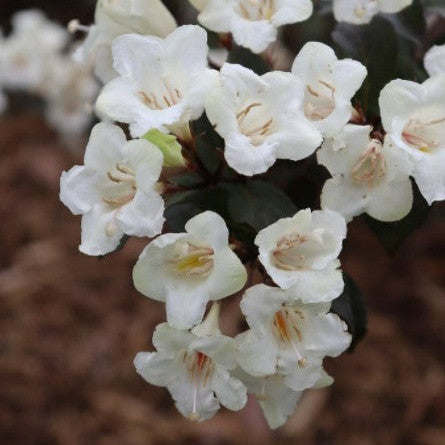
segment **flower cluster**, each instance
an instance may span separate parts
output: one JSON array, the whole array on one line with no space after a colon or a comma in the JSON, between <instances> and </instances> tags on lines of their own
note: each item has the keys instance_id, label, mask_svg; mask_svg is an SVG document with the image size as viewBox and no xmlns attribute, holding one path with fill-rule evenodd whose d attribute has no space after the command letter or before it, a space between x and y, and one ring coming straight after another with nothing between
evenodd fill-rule
<instances>
[{"instance_id":1,"label":"flower cluster","mask_svg":"<svg viewBox=\"0 0 445 445\"><path fill-rule=\"evenodd\" d=\"M294 410L304 390L330 385L334 381L323 369L324 357L336 357L351 346L352 337L345 322L335 313L332 303L345 292L339 257L350 220L364 212L382 222L401 221L413 208L412 176L428 202L445 199L445 78L442 48L433 49L424 62L432 77L422 84L397 79L389 83L380 94L381 123L368 120L352 100L365 81L367 69L360 61L338 58L333 48L319 42L305 42L287 71L273 70L261 75L244 64L224 62L233 42L252 50L262 62L267 62L266 48L277 39L279 26L308 19L313 11L312 2L304 0L192 0L200 25L218 33L219 48L209 50L207 30L198 25L179 26L161 1L98 0L94 25L86 28L73 21L70 27L88 32L75 57L91 65L104 84L94 107L102 121L92 129L83 163L62 174L60 199L75 215L82 215L80 251L97 257L117 250L129 235L151 238L132 270L135 288L147 297L165 304L166 322L158 325L152 338L156 352L139 352L134 362L137 371L147 382L169 388L178 410L190 420L201 421L212 417L221 406L240 411L250 393L257 399L271 428L282 426ZM269 173L278 160L285 160L290 169L312 156L331 173L321 189L321 210L299 209L278 190L269 197L260 195L261 206L275 207L275 198L290 207L273 209L273 217L260 222L261 215L249 214L248 200L240 211L235 204L256 190L269 190L262 181L250 180L251 176ZM408 6L411 1L333 1L336 19L366 24L376 12L394 13ZM222 334L219 326L220 300L242 292L240 308L249 329L232 338ZM209 159L201 154L212 150L217 159L215 168L208 166ZM216 192L232 196L219 206ZM170 214L179 203L180 224ZM215 199L203 201L207 193L215 193Z\"/></svg>"},{"instance_id":2,"label":"flower cluster","mask_svg":"<svg viewBox=\"0 0 445 445\"><path fill-rule=\"evenodd\" d=\"M7 108L7 98L1 90L18 91L24 91L41 98L45 101L45 113L48 123L63 136L68 139L83 133L93 120L91 106L97 96L98 86L89 66L73 60L66 50L69 42L69 34L65 29L47 19L42 12L35 10L28 10L17 13L12 20L12 31L8 37L0 37L0 112Z\"/></svg>"}]
</instances>

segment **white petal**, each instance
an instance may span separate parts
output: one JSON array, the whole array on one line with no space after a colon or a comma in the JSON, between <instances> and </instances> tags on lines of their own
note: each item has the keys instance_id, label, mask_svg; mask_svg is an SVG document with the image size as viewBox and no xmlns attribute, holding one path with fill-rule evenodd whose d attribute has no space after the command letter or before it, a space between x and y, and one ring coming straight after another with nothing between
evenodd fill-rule
<instances>
[{"instance_id":1,"label":"white petal","mask_svg":"<svg viewBox=\"0 0 445 445\"><path fill-rule=\"evenodd\" d=\"M221 404L230 410L237 411L243 408L247 401L246 387L237 379L231 376L228 371L218 366L217 367L210 383L212 388L215 392L216 396Z\"/></svg>"},{"instance_id":2,"label":"white petal","mask_svg":"<svg viewBox=\"0 0 445 445\"><path fill-rule=\"evenodd\" d=\"M227 226L223 218L215 212L209 211L205 211L190 219L185 226L185 230L196 240L204 244L210 245L216 252L228 246L228 240L229 234Z\"/></svg>"},{"instance_id":3,"label":"white petal","mask_svg":"<svg viewBox=\"0 0 445 445\"><path fill-rule=\"evenodd\" d=\"M159 352L173 359L177 356L180 351L189 349L195 337L190 333L186 331L177 329L171 326L167 323L161 323L156 328L153 334L153 338L152 340L153 344Z\"/></svg>"},{"instance_id":4,"label":"white petal","mask_svg":"<svg viewBox=\"0 0 445 445\"><path fill-rule=\"evenodd\" d=\"M421 105L424 94L424 90L422 86L414 82L397 79L392 81L384 87L380 94L379 101L381 115L383 125L386 131L390 132L391 130L393 119L400 116L408 116L413 110L418 109Z\"/></svg>"},{"instance_id":5,"label":"white petal","mask_svg":"<svg viewBox=\"0 0 445 445\"><path fill-rule=\"evenodd\" d=\"M252 145L249 139L240 133L234 133L225 139L225 157L229 166L239 173L248 176L264 173L275 163L277 156L278 142L266 141L260 145L256 146Z\"/></svg>"},{"instance_id":6,"label":"white petal","mask_svg":"<svg viewBox=\"0 0 445 445\"><path fill-rule=\"evenodd\" d=\"M243 288L247 280L247 273L246 269L237 255L228 247L220 252L214 257L214 269L208 278L208 284L210 299L213 300L217 300L234 294Z\"/></svg>"},{"instance_id":7,"label":"white petal","mask_svg":"<svg viewBox=\"0 0 445 445\"><path fill-rule=\"evenodd\" d=\"M429 75L433 76L445 73L445 45L436 46L438 45L434 46L425 54L424 61L425 68Z\"/></svg>"},{"instance_id":8,"label":"white petal","mask_svg":"<svg viewBox=\"0 0 445 445\"><path fill-rule=\"evenodd\" d=\"M203 353L208 356L218 365L226 369L231 370L237 366L236 355L236 345L233 338L220 334L218 334L200 337L195 335L190 345L190 347ZM196 330L192 330L192 332L196 332Z\"/></svg>"},{"instance_id":9,"label":"white petal","mask_svg":"<svg viewBox=\"0 0 445 445\"><path fill-rule=\"evenodd\" d=\"M285 386L284 382L282 377L272 377L266 379L266 386L265 390L266 394L266 399L259 398L258 401L270 428L275 429L285 424L290 416L294 413L299 400L302 394L302 391L294 391Z\"/></svg>"},{"instance_id":10,"label":"white petal","mask_svg":"<svg viewBox=\"0 0 445 445\"><path fill-rule=\"evenodd\" d=\"M308 270L301 274L295 282L294 286L298 288L300 297L304 303L321 303L330 302L339 296L343 292L344 284L342 273L339 267L338 261L332 261L325 269L312 271Z\"/></svg>"},{"instance_id":11,"label":"white petal","mask_svg":"<svg viewBox=\"0 0 445 445\"><path fill-rule=\"evenodd\" d=\"M118 221L120 228L128 235L143 237L153 237L161 233L165 219L163 215L164 211L164 202L161 196L155 192L146 192L138 190L132 201L118 210L116 214L116 221Z\"/></svg>"},{"instance_id":12,"label":"white petal","mask_svg":"<svg viewBox=\"0 0 445 445\"><path fill-rule=\"evenodd\" d=\"M168 388L175 400L177 409L188 419L202 421L211 418L216 412L220 406L211 389L207 386L197 384L190 379L187 370L183 369L178 371L178 377L176 381L171 382Z\"/></svg>"},{"instance_id":13,"label":"white petal","mask_svg":"<svg viewBox=\"0 0 445 445\"><path fill-rule=\"evenodd\" d=\"M302 391L315 385L319 380L322 374L322 359L313 357L307 357L305 367L296 366L294 360L286 358L279 360L279 367L280 373L283 373L284 377L284 382L286 386L295 391Z\"/></svg>"},{"instance_id":14,"label":"white petal","mask_svg":"<svg viewBox=\"0 0 445 445\"><path fill-rule=\"evenodd\" d=\"M283 0L279 2L277 10L271 19L272 23L276 26L279 26L287 24L295 23L307 20L312 14L313 10L313 4L311 0Z\"/></svg>"},{"instance_id":15,"label":"white petal","mask_svg":"<svg viewBox=\"0 0 445 445\"><path fill-rule=\"evenodd\" d=\"M340 183L333 179L328 179L324 184L321 195L321 205L322 209L328 209L336 211L343 215L346 221L349 222L356 216L366 211L370 198L366 192L364 193L362 189L347 181Z\"/></svg>"},{"instance_id":16,"label":"white petal","mask_svg":"<svg viewBox=\"0 0 445 445\"><path fill-rule=\"evenodd\" d=\"M208 294L204 293L196 293L191 292L187 289L176 289L168 284L166 286L166 304L167 320L169 324L179 329L188 329L198 324L202 321L209 298Z\"/></svg>"},{"instance_id":17,"label":"white petal","mask_svg":"<svg viewBox=\"0 0 445 445\"><path fill-rule=\"evenodd\" d=\"M174 62L177 69L182 70L185 76L193 77L201 73L207 66L207 57L208 53L207 38L207 32L202 28L195 25L185 25L178 28L165 39L164 44L165 58Z\"/></svg>"},{"instance_id":18,"label":"white petal","mask_svg":"<svg viewBox=\"0 0 445 445\"><path fill-rule=\"evenodd\" d=\"M445 162L445 151L444 150L433 155L427 155L420 160L416 162L413 175L422 194L430 205L435 201L440 201L445 200L445 171L443 167Z\"/></svg>"},{"instance_id":19,"label":"white petal","mask_svg":"<svg viewBox=\"0 0 445 445\"><path fill-rule=\"evenodd\" d=\"M87 167L100 172L105 172L115 167L116 163L117 162L121 161L122 155L121 149L127 142L124 132L120 127L106 123L99 123L93 127L87 147L86 146L84 161Z\"/></svg>"},{"instance_id":20,"label":"white petal","mask_svg":"<svg viewBox=\"0 0 445 445\"><path fill-rule=\"evenodd\" d=\"M73 214L78 215L86 213L90 211L94 204L98 200L96 188L97 178L95 172L83 166L74 166L67 172L62 173L60 181L60 199L70 210Z\"/></svg>"},{"instance_id":21,"label":"white petal","mask_svg":"<svg viewBox=\"0 0 445 445\"><path fill-rule=\"evenodd\" d=\"M237 337L238 345L238 364L247 372L255 376L263 376L275 374L277 365L278 351L279 353L278 346L270 336L259 337L252 331L247 331L246 333L242 334Z\"/></svg>"},{"instance_id":22,"label":"white petal","mask_svg":"<svg viewBox=\"0 0 445 445\"><path fill-rule=\"evenodd\" d=\"M397 221L403 219L411 210L413 202L413 194L411 182L408 177L405 181L394 182L389 184L385 187L376 187L373 191L372 195L367 207L367 213L374 218L381 221L388 222Z\"/></svg>"},{"instance_id":23,"label":"white petal","mask_svg":"<svg viewBox=\"0 0 445 445\"><path fill-rule=\"evenodd\" d=\"M133 281L136 289L144 295L150 298L160 301L165 302L166 294L166 285L170 281L170 275L164 266L164 262L163 247L167 246L184 237L186 234L177 234L170 233L157 237L155 240L148 244L141 254L133 270Z\"/></svg>"},{"instance_id":24,"label":"white petal","mask_svg":"<svg viewBox=\"0 0 445 445\"><path fill-rule=\"evenodd\" d=\"M305 345L307 350L310 354L314 354L318 356L329 356L336 357L346 350L350 346L351 340L351 335L346 332L346 327L343 321L335 314L330 313L326 315L318 315L313 318L310 325L308 325L305 335Z\"/></svg>"},{"instance_id":25,"label":"white petal","mask_svg":"<svg viewBox=\"0 0 445 445\"><path fill-rule=\"evenodd\" d=\"M123 233L116 224L114 220L115 215L115 211L109 211L108 206L100 204L96 204L91 211L83 215L81 225L81 244L78 249L83 253L94 256L99 255L104 255L116 249L123 235ZM113 230L107 229L111 225Z\"/></svg>"},{"instance_id":26,"label":"white petal","mask_svg":"<svg viewBox=\"0 0 445 445\"><path fill-rule=\"evenodd\" d=\"M247 320L247 322L252 329L259 335L264 336L268 334L272 325L273 318L276 312L280 310L287 297L281 289L268 286L264 284L258 284L246 290L240 303L240 307Z\"/></svg>"},{"instance_id":27,"label":"white petal","mask_svg":"<svg viewBox=\"0 0 445 445\"><path fill-rule=\"evenodd\" d=\"M172 374L174 373L175 362L170 358L159 353L147 352L139 352L134 359L134 365L138 374L142 376L148 383L159 386L167 386L172 378Z\"/></svg>"},{"instance_id":28,"label":"white petal","mask_svg":"<svg viewBox=\"0 0 445 445\"><path fill-rule=\"evenodd\" d=\"M235 42L242 46L249 48L254 53L260 53L267 49L268 46L276 40L277 34L277 28L266 20L258 21L252 21L239 17L235 17L232 23L232 27L231 31Z\"/></svg>"}]
</instances>

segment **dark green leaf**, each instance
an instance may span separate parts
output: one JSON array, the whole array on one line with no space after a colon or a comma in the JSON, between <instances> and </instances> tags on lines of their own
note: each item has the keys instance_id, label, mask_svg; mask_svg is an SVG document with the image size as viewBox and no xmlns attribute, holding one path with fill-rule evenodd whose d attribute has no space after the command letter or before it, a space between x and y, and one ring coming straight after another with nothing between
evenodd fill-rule
<instances>
[{"instance_id":1,"label":"dark green leaf","mask_svg":"<svg viewBox=\"0 0 445 445\"><path fill-rule=\"evenodd\" d=\"M389 14L385 15L385 18L392 23L397 33L401 36L413 42L418 45L421 45L423 40L426 28L426 23L422 4L420 0L414 0L412 5L410 7L406 8L397 14Z\"/></svg>"},{"instance_id":2,"label":"dark green leaf","mask_svg":"<svg viewBox=\"0 0 445 445\"><path fill-rule=\"evenodd\" d=\"M391 223L385 223L366 216L366 219L369 226L379 239L380 241L389 252L394 252L412 232L420 226L426 219L430 211L430 207L423 197L413 181L414 202L411 212L402 220Z\"/></svg>"},{"instance_id":3,"label":"dark green leaf","mask_svg":"<svg viewBox=\"0 0 445 445\"><path fill-rule=\"evenodd\" d=\"M252 53L249 49L234 44L231 50L229 53L228 62L234 64L239 64L252 70L259 75L263 75L264 74L271 70L271 69L260 55Z\"/></svg>"},{"instance_id":4,"label":"dark green leaf","mask_svg":"<svg viewBox=\"0 0 445 445\"><path fill-rule=\"evenodd\" d=\"M365 26L354 25L339 23L333 33L333 38L336 43L342 52L344 56L352 58L361 62L368 68L368 76L356 97L369 116L379 116L378 100L380 92L388 82L397 77L398 45L398 38L393 26L384 18L376 16L369 25Z\"/></svg>"},{"instance_id":5,"label":"dark green leaf","mask_svg":"<svg viewBox=\"0 0 445 445\"><path fill-rule=\"evenodd\" d=\"M221 161L221 151L224 147L224 140L218 135L205 115L194 123L195 143L197 153L206 170L213 175L217 170Z\"/></svg>"},{"instance_id":6,"label":"dark green leaf","mask_svg":"<svg viewBox=\"0 0 445 445\"><path fill-rule=\"evenodd\" d=\"M275 222L281 218L292 216L296 213L297 209L295 205L289 197L280 189L266 182L259 180L249 180L245 183L223 184L228 193L228 208L230 219L237 224L246 224L258 231Z\"/></svg>"},{"instance_id":7,"label":"dark green leaf","mask_svg":"<svg viewBox=\"0 0 445 445\"><path fill-rule=\"evenodd\" d=\"M343 274L345 285L343 293L336 299L332 302L331 311L339 316L347 324L348 329L352 336L352 342L349 351L352 351L358 342L366 335L367 329L367 313L365 301L363 294L353 280L348 275Z\"/></svg>"},{"instance_id":8,"label":"dark green leaf","mask_svg":"<svg viewBox=\"0 0 445 445\"><path fill-rule=\"evenodd\" d=\"M172 231L181 232L184 230L185 223L192 217L204 211L209 210L216 212L226 220L228 217L227 204L228 196L227 191L221 187L211 187L175 194L167 202L167 208L165 212L165 216L168 225Z\"/></svg>"},{"instance_id":9,"label":"dark green leaf","mask_svg":"<svg viewBox=\"0 0 445 445\"><path fill-rule=\"evenodd\" d=\"M202 176L195 172L187 172L189 173L184 173L173 176L168 179L169 182L183 187L195 187L201 184L202 184L203 181Z\"/></svg>"}]
</instances>

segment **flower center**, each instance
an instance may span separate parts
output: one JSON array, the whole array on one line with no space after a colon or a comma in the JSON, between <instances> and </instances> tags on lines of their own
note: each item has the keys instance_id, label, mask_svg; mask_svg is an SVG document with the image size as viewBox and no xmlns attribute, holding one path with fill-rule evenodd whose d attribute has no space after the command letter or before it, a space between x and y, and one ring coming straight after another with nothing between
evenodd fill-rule
<instances>
[{"instance_id":1,"label":"flower center","mask_svg":"<svg viewBox=\"0 0 445 445\"><path fill-rule=\"evenodd\" d=\"M368 13L374 13L378 11L378 5L376 1L377 0L363 0L365 1L361 3L356 6L353 11L355 16L359 19L363 19L366 15Z\"/></svg>"},{"instance_id":2,"label":"flower center","mask_svg":"<svg viewBox=\"0 0 445 445\"><path fill-rule=\"evenodd\" d=\"M319 121L328 117L335 109L335 86L323 79L317 79L317 81L306 87L305 96L305 104L304 109L306 117L313 121Z\"/></svg>"},{"instance_id":3,"label":"flower center","mask_svg":"<svg viewBox=\"0 0 445 445\"><path fill-rule=\"evenodd\" d=\"M214 265L214 252L212 248L205 246L196 246L188 242L184 243L177 244L175 254L169 262L173 265L173 269L176 274L186 276L192 276L207 277L212 272Z\"/></svg>"},{"instance_id":4,"label":"flower center","mask_svg":"<svg viewBox=\"0 0 445 445\"><path fill-rule=\"evenodd\" d=\"M102 201L112 206L118 208L132 201L136 193L137 188L136 184L135 173L131 168L123 164L117 163L113 169L107 172L107 176L109 180L114 186L110 192L110 196L104 196Z\"/></svg>"},{"instance_id":5,"label":"flower center","mask_svg":"<svg viewBox=\"0 0 445 445\"><path fill-rule=\"evenodd\" d=\"M292 349L296 355L299 367L304 367L306 364L306 360L300 353L297 346L303 339L301 325L304 320L305 316L301 308L285 306L275 313L273 320L273 330L274 334L282 346L292 348Z\"/></svg>"},{"instance_id":6,"label":"flower center","mask_svg":"<svg viewBox=\"0 0 445 445\"><path fill-rule=\"evenodd\" d=\"M155 93L150 91L139 91L139 96L144 104L153 110L162 110L166 108L171 107L179 103L182 98L182 95L178 88L172 85L172 84L167 77L162 78L160 91Z\"/></svg>"},{"instance_id":7,"label":"flower center","mask_svg":"<svg viewBox=\"0 0 445 445\"><path fill-rule=\"evenodd\" d=\"M284 270L299 270L307 268L308 264L307 260L310 253L310 248L316 244L320 245L324 242L322 238L324 230L322 229L316 229L313 231L304 235L297 233L291 233L284 236L278 241L276 247L272 252L272 261L277 268Z\"/></svg>"},{"instance_id":8,"label":"flower center","mask_svg":"<svg viewBox=\"0 0 445 445\"><path fill-rule=\"evenodd\" d=\"M262 107L261 102L255 102L250 104L237 113L236 117L240 131L244 135L250 139L251 143L255 146L259 145L264 142L265 137L271 133L272 128L273 118L270 118L260 125L258 125L258 118L261 118L260 113L260 109L257 107Z\"/></svg>"},{"instance_id":9,"label":"flower center","mask_svg":"<svg viewBox=\"0 0 445 445\"><path fill-rule=\"evenodd\" d=\"M251 21L270 20L274 14L274 0L239 0L238 10L239 14L245 19Z\"/></svg>"},{"instance_id":10,"label":"flower center","mask_svg":"<svg viewBox=\"0 0 445 445\"><path fill-rule=\"evenodd\" d=\"M183 351L182 356L182 361L185 365L193 386L193 393L192 412L189 418L193 421L198 421L200 417L198 413L197 398L199 385L205 387L209 379L213 374L215 367L213 360L208 356L199 351Z\"/></svg>"},{"instance_id":11,"label":"flower center","mask_svg":"<svg viewBox=\"0 0 445 445\"><path fill-rule=\"evenodd\" d=\"M423 122L419 119L412 117L404 128L402 133L402 137L406 143L424 153L430 153L442 143L444 142L445 124L445 118L436 119L428 122Z\"/></svg>"},{"instance_id":12,"label":"flower center","mask_svg":"<svg viewBox=\"0 0 445 445\"><path fill-rule=\"evenodd\" d=\"M379 140L372 140L365 151L360 157L352 171L352 180L358 185L366 185L369 187L375 186L376 182L385 176L387 168L386 167L386 160L383 154L383 147Z\"/></svg>"}]
</instances>

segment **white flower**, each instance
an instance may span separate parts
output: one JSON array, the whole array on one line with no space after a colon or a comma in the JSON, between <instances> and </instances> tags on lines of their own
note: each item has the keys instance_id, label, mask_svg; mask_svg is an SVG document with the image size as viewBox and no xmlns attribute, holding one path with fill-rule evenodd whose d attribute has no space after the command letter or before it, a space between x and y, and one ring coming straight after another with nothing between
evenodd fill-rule
<instances>
[{"instance_id":1,"label":"white flower","mask_svg":"<svg viewBox=\"0 0 445 445\"><path fill-rule=\"evenodd\" d=\"M154 36L126 35L117 38L113 44L114 67L121 77L114 79L105 86L97 101L97 109L112 119L130 124L131 135L138 137L155 128L167 131L167 127L174 132L179 127L184 127L191 120L199 118L203 111L205 97L214 77L214 71L207 69L207 56L208 52L206 32L198 26L187 25L178 28L164 40Z\"/></svg>"},{"instance_id":2,"label":"white flower","mask_svg":"<svg viewBox=\"0 0 445 445\"><path fill-rule=\"evenodd\" d=\"M247 290L240 304L251 330L238 339L238 363L249 374L260 377L278 374L284 376L284 384L295 391L300 391L315 385L323 375L322 361L325 356L336 357L349 347L351 338L343 321L336 315L329 312L330 303L306 304L301 301L302 290L295 288L284 290L260 284Z\"/></svg>"},{"instance_id":3,"label":"white flower","mask_svg":"<svg viewBox=\"0 0 445 445\"><path fill-rule=\"evenodd\" d=\"M308 42L301 50L294 62L292 68L292 73L298 76L302 81L305 87L305 94L304 111L306 116L321 132L326 137L336 135L350 119L352 110L351 99L362 85L367 73L366 68L357 61L349 59L338 60L333 50L327 45L317 42Z\"/></svg>"},{"instance_id":4,"label":"white flower","mask_svg":"<svg viewBox=\"0 0 445 445\"><path fill-rule=\"evenodd\" d=\"M37 93L45 80L51 65L47 62L63 48L67 41L68 33L63 28L47 19L39 10L28 10L17 13L13 18L13 31L7 38L0 40L0 78L5 87L11 89L22 89Z\"/></svg>"},{"instance_id":5,"label":"white flower","mask_svg":"<svg viewBox=\"0 0 445 445\"><path fill-rule=\"evenodd\" d=\"M249 394L255 395L270 428L275 429L280 427L285 424L289 417L294 413L303 391L293 391L284 384L284 377L278 374L264 377L255 377L245 372L238 367L232 374L237 378L246 386ZM247 333L238 335L237 340L240 341Z\"/></svg>"},{"instance_id":6,"label":"white flower","mask_svg":"<svg viewBox=\"0 0 445 445\"><path fill-rule=\"evenodd\" d=\"M228 229L223 219L214 212L206 211L190 219L185 226L186 233L171 233L159 236L145 248L135 266L133 273L133 278L136 289L146 296L166 303L167 319L170 325L180 329L189 328L201 321L207 304L209 300L215 301L233 294L243 288L247 278L247 273L240 260L228 245Z\"/></svg>"},{"instance_id":7,"label":"white flower","mask_svg":"<svg viewBox=\"0 0 445 445\"><path fill-rule=\"evenodd\" d=\"M109 81L118 75L114 69L111 51L111 45L114 39L121 35L134 33L144 35L152 35L164 38L176 29L176 21L161 0L99 0L96 5L95 18L95 25L85 29L88 33L87 37L76 55L84 62L92 61L95 66L96 76L105 83ZM85 28L73 21L72 26L73 30Z\"/></svg>"},{"instance_id":8,"label":"white flower","mask_svg":"<svg viewBox=\"0 0 445 445\"><path fill-rule=\"evenodd\" d=\"M427 72L431 77L436 75L445 74L445 45L438 46L434 46L425 54L424 61L425 68Z\"/></svg>"},{"instance_id":9,"label":"white flower","mask_svg":"<svg viewBox=\"0 0 445 445\"><path fill-rule=\"evenodd\" d=\"M239 380L231 376L229 372L236 367L235 344L233 339L223 335L217 330L201 329L200 332L179 330L164 323L156 328L153 337L153 343L158 352L139 352L135 358L134 364L138 373L148 382L155 385L167 387L175 401L176 406L183 415L193 421L201 421L211 418L220 407L220 403L229 409L237 411L243 408L247 400L246 388Z\"/></svg>"},{"instance_id":10,"label":"white flower","mask_svg":"<svg viewBox=\"0 0 445 445\"><path fill-rule=\"evenodd\" d=\"M395 145L405 150L410 154L414 167L413 175L421 192L429 204L436 201L445 199L445 73L429 79L422 84L398 79L391 82L382 90L379 100L382 120L384 128Z\"/></svg>"},{"instance_id":11,"label":"white flower","mask_svg":"<svg viewBox=\"0 0 445 445\"><path fill-rule=\"evenodd\" d=\"M50 61L51 65L48 76L43 87L43 94L48 103L46 113L47 120L59 133L68 139L74 137L81 135L91 123L93 119L93 105L98 93L98 84L89 68L72 60L66 56L59 56Z\"/></svg>"},{"instance_id":12,"label":"white flower","mask_svg":"<svg viewBox=\"0 0 445 445\"><path fill-rule=\"evenodd\" d=\"M346 236L346 224L343 216L336 212L328 210L324 210L311 212L309 208L298 212L294 217L281 219L259 232L254 242L259 248L259 259L274 282L282 288L286 289L297 285L303 302L324 302L331 301L340 295L343 290L344 284L337 257L341 250L343 240Z\"/></svg>"},{"instance_id":13,"label":"white flower","mask_svg":"<svg viewBox=\"0 0 445 445\"><path fill-rule=\"evenodd\" d=\"M290 73L271 72L259 77L252 71L239 65L226 64L222 67L219 85L209 97L206 104L206 112L211 123L215 126L215 130L225 139L225 156L228 164L238 172L249 176L267 171L270 166L274 164L277 158L299 160L311 155L320 144L323 138L305 117L302 111L302 104L304 97L304 88L300 81Z\"/></svg>"},{"instance_id":14,"label":"white flower","mask_svg":"<svg viewBox=\"0 0 445 445\"><path fill-rule=\"evenodd\" d=\"M371 140L369 135L372 129L370 126L347 125L342 132L341 136L345 143L345 147L335 151L330 146L323 146L317 153L318 162L328 169L333 177L325 182L321 197L321 206L341 213L348 222L355 216L365 212L379 220L388 222L402 219L408 214L412 206L413 198L412 186L409 177L412 171L412 164L409 160L407 153L392 144L389 137L385 141L384 147L379 140Z\"/></svg>"},{"instance_id":15,"label":"white flower","mask_svg":"<svg viewBox=\"0 0 445 445\"><path fill-rule=\"evenodd\" d=\"M275 41L277 36L277 28L283 25L307 20L311 16L313 9L312 0L209 0L205 2L195 0L191 2L201 11L198 17L199 23L213 31L225 33L231 32L237 44L248 48L255 53L259 53L265 50L269 44Z\"/></svg>"},{"instance_id":16,"label":"white flower","mask_svg":"<svg viewBox=\"0 0 445 445\"><path fill-rule=\"evenodd\" d=\"M353 23L354 24L368 24L376 14L380 12L385 13L396 13L411 5L414 0L334 0L334 15L337 21Z\"/></svg>"},{"instance_id":17,"label":"white flower","mask_svg":"<svg viewBox=\"0 0 445 445\"><path fill-rule=\"evenodd\" d=\"M198 11L202 11L207 3L208 3L208 0L189 0L189 1Z\"/></svg>"},{"instance_id":18,"label":"white flower","mask_svg":"<svg viewBox=\"0 0 445 445\"><path fill-rule=\"evenodd\" d=\"M82 215L82 238L79 250L90 255L102 255L114 250L118 245L123 234L139 236L155 236L161 232L164 220L163 214L164 208L163 200L157 191L157 182L162 168L163 158L159 150L146 140L135 140L127 142L124 132L117 126L101 123L94 126L85 154L85 166L74 166L70 171L62 173L60 199L74 214Z\"/></svg>"},{"instance_id":19,"label":"white flower","mask_svg":"<svg viewBox=\"0 0 445 445\"><path fill-rule=\"evenodd\" d=\"M270 428L275 429L280 427L286 423L288 419L295 411L298 403L304 391L293 391L284 384L285 378L281 375L277 374L264 377L256 377L249 374L238 367L233 371L232 375L240 380L246 387L249 394L253 394L256 398L260 406ZM320 378L313 388L322 388L333 384L333 379L322 369ZM236 340L239 342L247 335L247 332L239 335Z\"/></svg>"}]
</instances>

